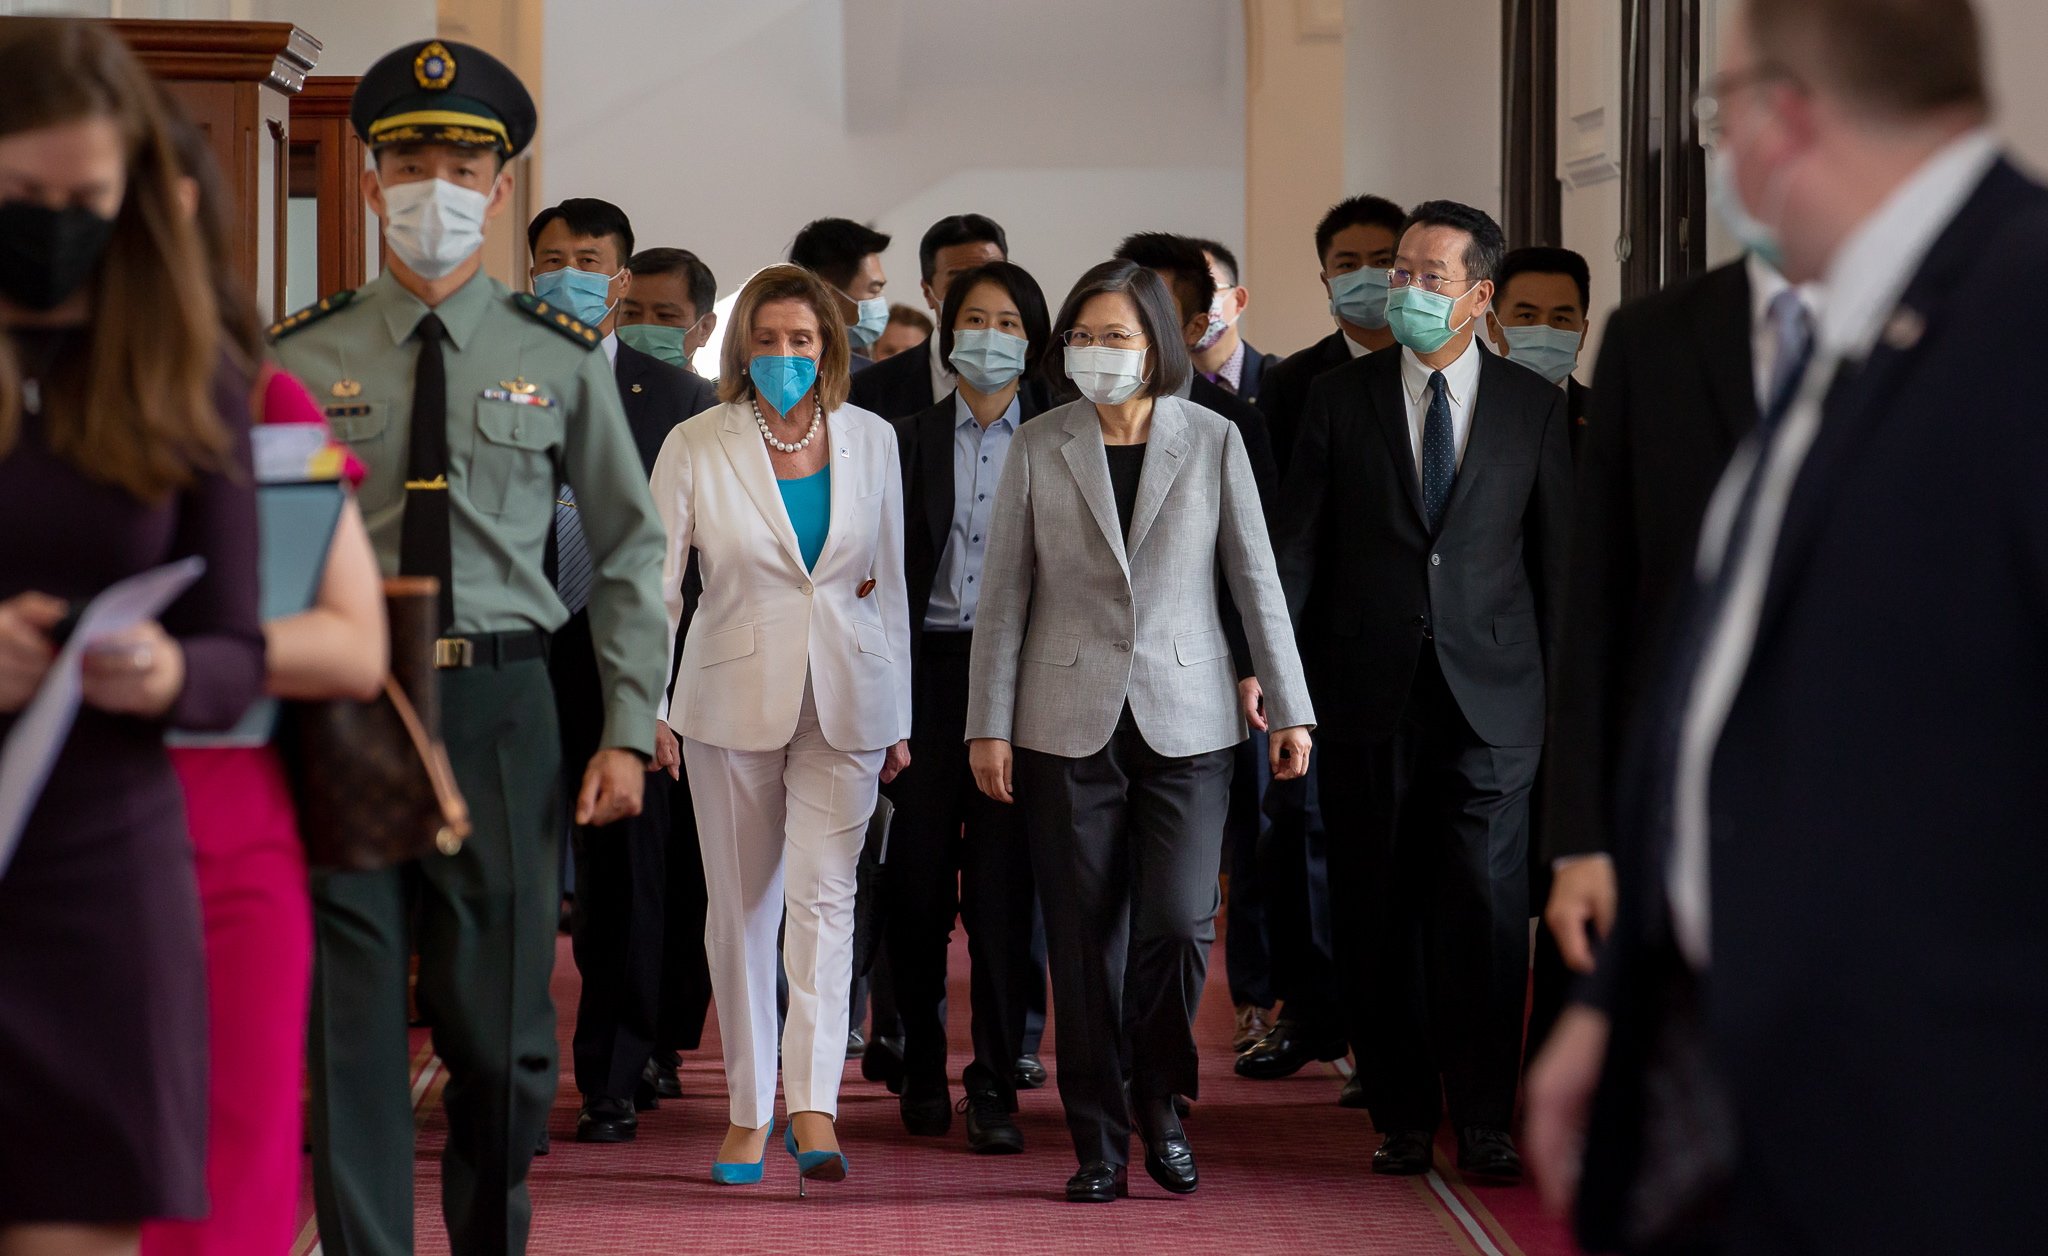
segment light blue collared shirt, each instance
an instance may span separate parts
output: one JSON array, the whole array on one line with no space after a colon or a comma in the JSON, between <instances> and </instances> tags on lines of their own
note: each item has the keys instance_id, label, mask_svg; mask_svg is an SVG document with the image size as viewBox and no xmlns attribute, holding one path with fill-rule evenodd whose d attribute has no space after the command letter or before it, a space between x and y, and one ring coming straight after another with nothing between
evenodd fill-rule
<instances>
[{"instance_id":1,"label":"light blue collared shirt","mask_svg":"<svg viewBox=\"0 0 2048 1256\"><path fill-rule=\"evenodd\" d=\"M954 506L950 528L931 593L924 628L934 631L970 631L974 625L989 523L1006 456L1020 419L1019 401L1014 397L1003 415L984 429L956 390L954 394L956 421L954 432Z\"/></svg>"}]
</instances>

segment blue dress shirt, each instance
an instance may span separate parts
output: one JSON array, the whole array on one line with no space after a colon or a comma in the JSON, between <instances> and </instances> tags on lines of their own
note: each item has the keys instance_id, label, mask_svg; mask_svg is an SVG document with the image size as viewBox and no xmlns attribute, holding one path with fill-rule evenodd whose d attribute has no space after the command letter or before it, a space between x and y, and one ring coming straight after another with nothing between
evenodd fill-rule
<instances>
[{"instance_id":1,"label":"blue dress shirt","mask_svg":"<svg viewBox=\"0 0 2048 1256\"><path fill-rule=\"evenodd\" d=\"M924 625L930 631L970 631L974 624L989 523L1006 456L1019 422L1020 405L1014 397L1003 415L985 429L976 420L964 399L955 391L954 504L950 529L933 585Z\"/></svg>"}]
</instances>

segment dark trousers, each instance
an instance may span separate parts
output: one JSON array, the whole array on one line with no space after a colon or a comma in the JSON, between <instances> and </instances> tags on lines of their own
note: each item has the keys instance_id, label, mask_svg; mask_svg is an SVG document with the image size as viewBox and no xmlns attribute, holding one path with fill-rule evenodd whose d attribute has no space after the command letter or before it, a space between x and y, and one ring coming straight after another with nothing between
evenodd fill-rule
<instances>
[{"instance_id":1,"label":"dark trousers","mask_svg":"<svg viewBox=\"0 0 2048 1256\"><path fill-rule=\"evenodd\" d=\"M561 831L560 748L548 672L536 661L442 673L444 739L474 828L461 852L379 872L318 872L313 878L316 959L309 1047L315 1198L323 1249L338 1256L402 1256L413 1251L413 1111L409 1092L406 990L412 926L420 959L418 998L449 1079L443 1093L449 1131L443 1157L442 1204L453 1252L523 1253L532 1212L525 1179L556 1091L555 1018L549 991L558 916L558 851Z\"/></svg>"},{"instance_id":2,"label":"dark trousers","mask_svg":"<svg viewBox=\"0 0 2048 1256\"><path fill-rule=\"evenodd\" d=\"M1532 854L1529 860L1530 910L1538 918L1531 963L1532 973L1530 1006L1524 1053L1524 1068L1539 1053L1566 1006L1574 977L1565 963L1557 941L1540 918L1547 903L1553 879L1548 863ZM1544 845L1534 831L1538 809L1532 807L1532 835L1528 846L1531 852L1540 851ZM1542 797L1541 782L1532 791L1532 797Z\"/></svg>"},{"instance_id":3,"label":"dark trousers","mask_svg":"<svg viewBox=\"0 0 2048 1256\"><path fill-rule=\"evenodd\" d=\"M1300 1026L1312 1036L1339 1036L1343 1031L1330 940L1330 897L1325 853L1326 839L1317 783L1320 754L1312 754L1307 774L1293 781L1273 782L1267 788L1263 807L1269 821L1258 848L1260 877L1264 890L1273 992L1280 1005L1279 1017Z\"/></svg>"},{"instance_id":4,"label":"dark trousers","mask_svg":"<svg viewBox=\"0 0 2048 1256\"><path fill-rule=\"evenodd\" d=\"M1022 1049L1028 988L1038 978L1030 954L1035 899L1029 849L1019 809L987 798L974 784L964 738L971 634L927 632L924 637L915 676L912 765L888 791L896 806L885 873L888 948L905 1039L905 1071L911 1082L942 1082L946 1072L945 1003L948 947L955 915L960 916L968 934L974 1058L963 1078L966 1088L1014 1099L1012 1072Z\"/></svg>"},{"instance_id":5,"label":"dark trousers","mask_svg":"<svg viewBox=\"0 0 2048 1256\"><path fill-rule=\"evenodd\" d=\"M1225 870L1229 876L1228 927L1225 935L1224 962L1231 999L1235 1006L1271 1007L1275 1001L1267 901L1259 863L1259 846L1264 825L1260 802L1269 778L1266 734L1254 733L1232 751L1233 768L1225 833Z\"/></svg>"},{"instance_id":6,"label":"dark trousers","mask_svg":"<svg viewBox=\"0 0 2048 1256\"><path fill-rule=\"evenodd\" d=\"M1163 757L1148 747L1127 707L1107 745L1078 759L1018 749L1013 780L1025 816L1036 879L1050 890L1042 902L1055 1004L1059 1088L1078 1162L1128 1163L1130 1118L1124 1090L1124 1027L1128 1024L1132 1095L1140 1101L1175 1094L1198 1097L1198 1059L1191 1023L1206 976L1219 898L1216 874L1229 789L1230 751L1223 749L1186 757Z\"/></svg>"},{"instance_id":7,"label":"dark trousers","mask_svg":"<svg viewBox=\"0 0 2048 1256\"><path fill-rule=\"evenodd\" d=\"M650 792L660 784L667 786L669 816L661 975L655 1041L656 1050L669 1054L699 1048L712 996L705 944L705 931L708 900L694 810L690 797L687 776L675 783L659 775L650 778Z\"/></svg>"},{"instance_id":8,"label":"dark trousers","mask_svg":"<svg viewBox=\"0 0 2048 1256\"><path fill-rule=\"evenodd\" d=\"M1336 960L1349 1035L1378 1130L1431 1131L1440 1123L1446 1098L1454 1126L1509 1127L1516 1092L1529 969L1527 851L1529 799L1541 747L1490 747L1471 730L1437 665L1433 643L1424 641L1402 725L1390 739L1374 744L1325 733L1320 794L1328 827Z\"/></svg>"},{"instance_id":9,"label":"dark trousers","mask_svg":"<svg viewBox=\"0 0 2048 1256\"><path fill-rule=\"evenodd\" d=\"M598 829L576 827L570 838L577 895L571 913L572 950L582 982L572 1047L576 1086L584 1096L631 1100L654 1045L662 975L669 816L668 793L651 777L646 784L642 814ZM561 730L564 797L573 797L603 737L604 703L587 614L577 614L554 637L549 658Z\"/></svg>"}]
</instances>

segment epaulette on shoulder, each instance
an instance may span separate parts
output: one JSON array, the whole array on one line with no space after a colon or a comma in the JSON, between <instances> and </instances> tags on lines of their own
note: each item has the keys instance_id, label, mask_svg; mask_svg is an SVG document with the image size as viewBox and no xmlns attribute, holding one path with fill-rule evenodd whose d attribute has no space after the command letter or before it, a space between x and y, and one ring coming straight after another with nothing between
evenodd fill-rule
<instances>
[{"instance_id":1,"label":"epaulette on shoulder","mask_svg":"<svg viewBox=\"0 0 2048 1256\"><path fill-rule=\"evenodd\" d=\"M341 290L324 298L317 303L293 313L268 328L267 336L270 341L274 342L303 329L348 305L355 294L355 290Z\"/></svg>"},{"instance_id":2,"label":"epaulette on shoulder","mask_svg":"<svg viewBox=\"0 0 2048 1256\"><path fill-rule=\"evenodd\" d=\"M601 341L600 333L594 328L587 326L568 312L552 305L531 293L520 292L512 294L514 303L521 311L550 329L587 349L596 347Z\"/></svg>"}]
</instances>

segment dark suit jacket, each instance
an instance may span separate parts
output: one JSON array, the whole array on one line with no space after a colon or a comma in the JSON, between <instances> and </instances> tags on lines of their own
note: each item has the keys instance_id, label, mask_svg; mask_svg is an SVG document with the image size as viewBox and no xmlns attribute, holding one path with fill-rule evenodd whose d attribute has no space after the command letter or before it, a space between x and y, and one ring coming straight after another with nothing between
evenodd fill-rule
<instances>
[{"instance_id":1,"label":"dark suit jacket","mask_svg":"<svg viewBox=\"0 0 2048 1256\"><path fill-rule=\"evenodd\" d=\"M1738 261L1625 306L1609 320L1595 369L1591 425L1573 430L1578 452L1570 559L1545 771L1544 859L1611 850L1610 799L1625 731L1648 679L1659 627L1690 580L1701 520L1715 485L1738 443L1756 424L1751 341L1751 294L1746 264Z\"/></svg>"},{"instance_id":2,"label":"dark suit jacket","mask_svg":"<svg viewBox=\"0 0 2048 1256\"><path fill-rule=\"evenodd\" d=\"M1567 401L1567 416L1570 427L1570 446L1576 466L1581 456L1589 421L1588 416L1589 399L1591 390L1574 378L1569 378L1566 385Z\"/></svg>"},{"instance_id":3,"label":"dark suit jacket","mask_svg":"<svg viewBox=\"0 0 2048 1256\"><path fill-rule=\"evenodd\" d=\"M1268 420L1271 442L1277 465L1283 478L1291 466L1292 453L1307 404L1310 386L1325 372L1353 361L1341 328L1302 350L1263 369L1257 404Z\"/></svg>"},{"instance_id":4,"label":"dark suit jacket","mask_svg":"<svg viewBox=\"0 0 2048 1256\"><path fill-rule=\"evenodd\" d=\"M905 515L904 554L913 661L917 658L932 590L945 549L956 504L954 471L955 395L950 393L941 401L913 415L894 420L901 467ZM1020 426L1042 412L1033 389L1019 388Z\"/></svg>"},{"instance_id":5,"label":"dark suit jacket","mask_svg":"<svg viewBox=\"0 0 2048 1256\"><path fill-rule=\"evenodd\" d=\"M2048 1127L2048 915L2039 778L2048 742L2048 596L2048 424L2041 423L2040 313L2015 314L2009 295L2048 283L2048 193L2001 162L1981 183L1919 268L1868 361L1837 374L1779 534L1752 657L1720 740L1711 781L1713 968L1704 1008L1706 1050L1721 1072L1737 1138L1727 1251L2006 1254L2042 1251L2042 1130ZM1622 785L1621 916L1601 964L1601 995L1614 1025L1587 1152L1579 1221L1590 1249L1613 1244L1645 1154L1640 1111L1664 1056L1653 1052L1657 983L1669 968L1662 853L1639 841L1652 775L1639 759Z\"/></svg>"},{"instance_id":6,"label":"dark suit jacket","mask_svg":"<svg viewBox=\"0 0 2048 1256\"><path fill-rule=\"evenodd\" d=\"M715 387L707 380L620 342L614 367L621 399L638 450L649 475L663 443L674 425L718 403Z\"/></svg>"},{"instance_id":7,"label":"dark suit jacket","mask_svg":"<svg viewBox=\"0 0 2048 1256\"><path fill-rule=\"evenodd\" d=\"M1243 396L1233 394L1196 373L1191 380L1188 399L1223 416L1239 429L1267 517L1271 519L1279 482L1279 474L1270 439L1269 426L1263 413Z\"/></svg>"},{"instance_id":8,"label":"dark suit jacket","mask_svg":"<svg viewBox=\"0 0 2048 1256\"><path fill-rule=\"evenodd\" d=\"M1245 355L1242 366L1237 395L1246 401L1256 405L1270 369L1282 362L1278 355L1262 353L1248 342L1244 342Z\"/></svg>"},{"instance_id":9,"label":"dark suit jacket","mask_svg":"<svg viewBox=\"0 0 2048 1256\"><path fill-rule=\"evenodd\" d=\"M1490 745L1534 746L1543 742L1546 657L1554 647L1563 583L1571 474L1562 392L1532 372L1481 351L1476 403L1466 450L1437 536L1424 523L1419 475L1410 439L1399 352L1376 353L1327 373L1315 384L1282 498L1278 558L1324 732L1374 742L1392 736L1402 720L1421 642L1431 634L1446 681L1475 732Z\"/></svg>"}]
</instances>

